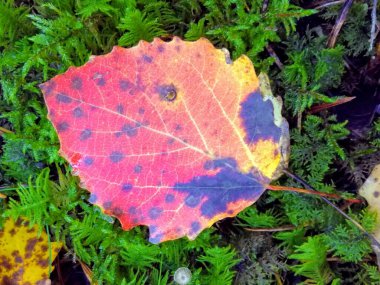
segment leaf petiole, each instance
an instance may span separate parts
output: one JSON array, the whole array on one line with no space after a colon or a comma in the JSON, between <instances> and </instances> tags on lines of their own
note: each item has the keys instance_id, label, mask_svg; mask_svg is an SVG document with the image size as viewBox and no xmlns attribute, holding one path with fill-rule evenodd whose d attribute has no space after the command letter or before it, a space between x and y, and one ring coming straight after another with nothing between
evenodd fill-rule
<instances>
[{"instance_id":1,"label":"leaf petiole","mask_svg":"<svg viewBox=\"0 0 380 285\"><path fill-rule=\"evenodd\" d=\"M336 199L343 199L349 202L354 203L362 203L363 201L359 199L344 198L337 194L327 193L317 191L308 189L285 186L268 185L265 187L269 190L276 191L290 191L307 194L316 195L320 196L321 197L326 197Z\"/></svg>"}]
</instances>

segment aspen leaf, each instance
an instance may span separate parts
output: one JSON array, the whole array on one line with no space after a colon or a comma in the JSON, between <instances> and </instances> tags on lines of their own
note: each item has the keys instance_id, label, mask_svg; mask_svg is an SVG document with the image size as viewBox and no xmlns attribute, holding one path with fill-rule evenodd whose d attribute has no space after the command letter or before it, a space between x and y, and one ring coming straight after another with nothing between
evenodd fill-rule
<instances>
[{"instance_id":1,"label":"aspen leaf","mask_svg":"<svg viewBox=\"0 0 380 285\"><path fill-rule=\"evenodd\" d=\"M375 166L370 175L366 180L359 190L359 194L364 197L367 201L370 209L371 210L377 213L378 219L379 221L380 215L380 164L379 164ZM374 235L376 239L380 242L380 223L378 223L375 230Z\"/></svg>"},{"instance_id":2,"label":"aspen leaf","mask_svg":"<svg viewBox=\"0 0 380 285\"><path fill-rule=\"evenodd\" d=\"M136 47L128 48L115 47L109 54L93 57L83 67L72 67L65 73L55 77L41 86L48 109L48 115L58 133L61 145L61 153L70 163L75 174L79 175L83 187L91 191L90 202L100 206L106 213L118 218L126 231L141 224L149 227L151 242L156 243L186 236L193 239L204 229L221 219L234 216L257 200L273 178L277 177L286 161L288 138L287 122L281 117L281 102L271 94L266 77L262 76L261 88L250 59L244 55L232 62L227 51L217 49L205 38L192 42L187 42L175 37L171 42L164 42L157 38L151 43L141 41Z\"/></svg>"},{"instance_id":3,"label":"aspen leaf","mask_svg":"<svg viewBox=\"0 0 380 285\"><path fill-rule=\"evenodd\" d=\"M0 232L0 284L44 284L49 277L49 269L50 255L49 250L51 251L51 260L54 260L62 245L57 242L50 243L51 248L49 249L49 245L47 235L44 231L38 236L38 225L30 227L28 222L24 222L20 219L15 223L11 218L5 221L3 229ZM51 271L54 268L50 267Z\"/></svg>"}]
</instances>

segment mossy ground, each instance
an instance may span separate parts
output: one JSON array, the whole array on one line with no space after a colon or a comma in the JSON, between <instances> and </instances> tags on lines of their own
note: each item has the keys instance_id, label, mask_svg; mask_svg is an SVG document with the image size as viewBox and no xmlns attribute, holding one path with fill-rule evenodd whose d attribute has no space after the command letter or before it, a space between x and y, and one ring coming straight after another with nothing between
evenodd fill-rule
<instances>
[{"instance_id":1,"label":"mossy ground","mask_svg":"<svg viewBox=\"0 0 380 285\"><path fill-rule=\"evenodd\" d=\"M285 192L268 192L253 206L232 219L221 221L191 242L185 239L154 245L147 243L147 229L142 227L128 232L122 231L118 222L105 215L87 202L88 192L79 188L78 178L72 176L68 165L58 154L58 138L46 116L46 111L38 85L73 65L81 66L90 56L109 52L114 45L132 46L142 39L150 41L155 37L169 38L174 35L190 40L207 37L218 47L228 47L234 59L246 53L254 63L257 70L267 72L272 80L274 94L282 96L285 106L284 114L290 123L292 147L290 169L319 190L353 197L374 165L380 162L379 151L380 122L374 111L379 101L378 81L380 68L379 51L368 51L370 38L372 1L354 1L334 46L327 47L328 37L342 8L342 3L321 7L329 1L318 1L319 6L308 1L180 0L176 1L120 0L75 0L31 1L1 0L0 5L0 69L1 73L0 122L1 141L0 174L1 190L8 198L0 200L1 213L0 222L9 216L26 216L34 223L49 229L52 240L61 240L65 245L58 261L61 272L52 274L53 284L72 284L81 263L91 268L93 281L99 284L173 284L173 274L177 268L187 266L193 273L192 284L347 284L380 284L375 256L369 242L363 234L317 197ZM367 210L365 204L352 205L337 201L338 205L370 231L376 226L376 216ZM356 101L310 114L315 105L334 102L341 96L356 96ZM279 185L301 186L286 178L280 178ZM268 228L265 233L247 232L247 228Z\"/></svg>"}]
</instances>

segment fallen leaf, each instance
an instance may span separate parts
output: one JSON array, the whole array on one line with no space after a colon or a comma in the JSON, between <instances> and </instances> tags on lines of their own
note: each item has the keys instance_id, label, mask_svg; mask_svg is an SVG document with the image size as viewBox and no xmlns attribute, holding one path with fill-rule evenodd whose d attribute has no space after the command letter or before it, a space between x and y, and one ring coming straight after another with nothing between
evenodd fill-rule
<instances>
[{"instance_id":1,"label":"fallen leaf","mask_svg":"<svg viewBox=\"0 0 380 285\"><path fill-rule=\"evenodd\" d=\"M141 41L136 47L128 48L115 47L110 54L93 57L83 67L71 67L67 72L52 79L41 86L48 109L48 115L58 133L61 145L61 154L71 163L74 174L79 175L83 187L91 191L90 202L100 206L105 212L118 218L125 230L140 225L148 225L150 233L150 242L155 243L187 236L192 240L204 229L221 219L234 216L258 199L271 179L278 176L286 160L288 140L287 122L281 116L281 102L272 96L270 90L260 91L259 82L249 57L243 56L232 62L227 51L216 49L208 40L203 38L195 42L187 42L175 37L170 43L156 38L152 43Z\"/></svg>"},{"instance_id":2,"label":"fallen leaf","mask_svg":"<svg viewBox=\"0 0 380 285\"><path fill-rule=\"evenodd\" d=\"M10 284L14 285L21 284L44 284L49 277L49 267L50 261L54 260L62 245L57 242L50 242L51 248L50 250L47 235L44 231L38 236L38 225L30 227L29 223L20 219L15 223L11 218L5 221L2 231L0 229L0 284ZM49 257L51 249L51 259Z\"/></svg>"},{"instance_id":3,"label":"fallen leaf","mask_svg":"<svg viewBox=\"0 0 380 285\"><path fill-rule=\"evenodd\" d=\"M372 242L372 247L376 255L377 263L379 271L380 269L380 249L378 245L380 242L380 201L380 163L374 167L371 173L359 190L359 194L364 197L368 201L369 209L377 214L377 223L374 229L374 234L373 232L374 237L378 243Z\"/></svg>"},{"instance_id":4,"label":"fallen leaf","mask_svg":"<svg viewBox=\"0 0 380 285\"><path fill-rule=\"evenodd\" d=\"M364 197L367 201L370 209L371 210L376 212L378 217L380 218L380 164L377 164L379 165L375 166L370 175L366 180L359 190L359 194ZM374 235L376 239L380 242L380 224L378 224L375 230Z\"/></svg>"}]
</instances>

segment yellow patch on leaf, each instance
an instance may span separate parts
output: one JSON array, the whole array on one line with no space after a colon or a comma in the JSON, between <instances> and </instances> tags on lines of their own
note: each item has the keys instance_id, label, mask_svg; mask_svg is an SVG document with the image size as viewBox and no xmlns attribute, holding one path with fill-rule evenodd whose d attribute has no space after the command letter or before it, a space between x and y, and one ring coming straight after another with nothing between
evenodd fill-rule
<instances>
[{"instance_id":1,"label":"yellow patch on leaf","mask_svg":"<svg viewBox=\"0 0 380 285\"><path fill-rule=\"evenodd\" d=\"M260 170L264 175L268 177L272 177L278 167L281 160L280 154L277 150L279 149L279 145L275 143L271 140L264 140L260 139L254 144L251 147L252 152L256 153L255 158L255 165L260 165Z\"/></svg>"},{"instance_id":2,"label":"yellow patch on leaf","mask_svg":"<svg viewBox=\"0 0 380 285\"><path fill-rule=\"evenodd\" d=\"M44 284L45 280L49 278L49 263L54 260L62 245L58 242L51 242L49 246L47 235L44 231L38 236L38 225L30 227L28 222L20 219L16 222L12 219L8 219L4 224L3 228L0 232L0 284ZM51 261L50 258L50 250L51 252Z\"/></svg>"}]
</instances>

